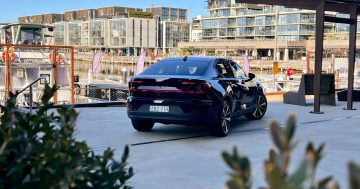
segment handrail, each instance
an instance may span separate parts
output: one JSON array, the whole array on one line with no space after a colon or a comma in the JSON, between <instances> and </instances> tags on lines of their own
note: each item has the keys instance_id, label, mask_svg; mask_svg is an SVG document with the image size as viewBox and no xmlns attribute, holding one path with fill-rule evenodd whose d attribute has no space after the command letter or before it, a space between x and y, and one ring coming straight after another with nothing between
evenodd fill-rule
<instances>
[{"instance_id":1,"label":"handrail","mask_svg":"<svg viewBox=\"0 0 360 189\"><path fill-rule=\"evenodd\" d=\"M30 98L29 107L30 111L32 111L33 97L32 86L39 81L43 79L46 81L43 83L47 83L47 81L46 77L40 77L34 81L27 86L23 89L21 91L17 91L15 95L15 99L16 99L18 95L22 93L28 89L29 89L29 100Z\"/></svg>"}]
</instances>

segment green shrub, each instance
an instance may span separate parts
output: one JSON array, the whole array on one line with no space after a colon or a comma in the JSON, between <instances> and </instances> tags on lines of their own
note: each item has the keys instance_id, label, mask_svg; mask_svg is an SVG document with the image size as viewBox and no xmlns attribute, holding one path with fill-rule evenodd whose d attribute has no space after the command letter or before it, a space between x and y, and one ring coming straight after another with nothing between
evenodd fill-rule
<instances>
[{"instance_id":1,"label":"green shrub","mask_svg":"<svg viewBox=\"0 0 360 189\"><path fill-rule=\"evenodd\" d=\"M54 113L46 114L53 108L53 104L49 102L56 90L56 87L51 88L46 85L42 99L42 103L36 113L28 113L20 112L15 105L15 98L13 98L7 103L6 107L1 107L3 114L1 117L0 140L0 189L34 189L76 189L99 188L103 189L118 188L126 189L131 187L127 185L127 181L133 176L133 169L127 165L127 161L130 149L126 146L120 162L114 159L114 150L108 149L101 155L95 154L88 146L85 142L79 142L74 139L75 122L78 115L72 107L65 107L58 109L56 114Z\"/></svg>"},{"instance_id":2,"label":"green shrub","mask_svg":"<svg viewBox=\"0 0 360 189\"><path fill-rule=\"evenodd\" d=\"M298 167L293 173L289 173L288 168L291 158L292 151L297 143L293 141L296 126L295 115L291 115L287 121L287 125L283 130L277 122L273 121L269 122L271 137L277 149L269 149L269 157L264 162L264 166L265 178L268 186L262 188L277 189L339 189L339 184L332 182L331 176L318 180L315 177L316 168L323 155L322 153L325 145L321 144L319 147L315 147L311 142L308 143L305 151L304 158ZM227 188L232 189L248 189L252 188L251 171L251 166L248 158L239 154L235 146L232 153L224 152L222 154L224 160L231 170L230 177L226 184ZM349 162L349 185L351 189L360 189L360 166L353 163L354 162Z\"/></svg>"}]
</instances>

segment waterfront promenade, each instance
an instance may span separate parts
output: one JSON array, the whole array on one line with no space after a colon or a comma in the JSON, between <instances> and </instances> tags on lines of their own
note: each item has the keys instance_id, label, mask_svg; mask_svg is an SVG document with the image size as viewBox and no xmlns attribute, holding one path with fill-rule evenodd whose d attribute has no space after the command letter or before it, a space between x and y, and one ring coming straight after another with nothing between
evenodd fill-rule
<instances>
[{"instance_id":1,"label":"waterfront promenade","mask_svg":"<svg viewBox=\"0 0 360 189\"><path fill-rule=\"evenodd\" d=\"M100 153L108 147L116 149L116 155L119 159L124 145L130 145L130 165L135 169L135 176L130 180L130 184L136 188L161 189L206 189L210 188L215 189L224 188L224 184L228 177L227 174L229 170L221 158L220 151L231 150L233 146L237 146L240 152L250 158L253 170L254 188L264 186L263 161L267 156L268 149L274 146L269 138L267 122L271 119L275 119L281 123L285 122L289 113L294 111L297 115L297 130L294 138L300 142L294 153L290 169L294 170L303 156L306 142L313 141L317 145L326 142L324 158L321 162L317 173L319 179L329 175L334 175L343 188L347 187L347 175L346 162L351 159L360 164L360 142L358 138L360 134L360 110L349 111L341 109L347 104L339 101L336 106L321 106L325 114L320 115L308 113L313 109L312 105L306 107L284 104L278 100L282 98L271 97L267 113L263 119L258 121L249 121L243 117L234 121L228 136L224 138L219 138L210 136L206 127L197 127L156 124L152 132L146 133L137 132L132 128L131 123L126 114L126 108L122 107L77 109L80 113L77 123L77 139L86 140L91 147ZM360 108L360 102L354 102L354 108Z\"/></svg>"}]
</instances>

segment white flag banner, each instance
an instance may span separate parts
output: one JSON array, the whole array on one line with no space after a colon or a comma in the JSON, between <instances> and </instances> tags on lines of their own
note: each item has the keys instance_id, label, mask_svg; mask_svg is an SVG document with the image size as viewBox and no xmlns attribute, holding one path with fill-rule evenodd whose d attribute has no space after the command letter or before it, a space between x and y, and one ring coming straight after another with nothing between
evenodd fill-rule
<instances>
[{"instance_id":1,"label":"white flag banner","mask_svg":"<svg viewBox=\"0 0 360 189\"><path fill-rule=\"evenodd\" d=\"M141 54L138 60L136 70L136 74L134 75L138 75L144 71L144 66L146 53L141 53Z\"/></svg>"},{"instance_id":2,"label":"white flag banner","mask_svg":"<svg viewBox=\"0 0 360 189\"><path fill-rule=\"evenodd\" d=\"M245 55L242 57L243 68L246 75L248 75L250 73L250 69L248 57Z\"/></svg>"},{"instance_id":3,"label":"white flag banner","mask_svg":"<svg viewBox=\"0 0 360 189\"><path fill-rule=\"evenodd\" d=\"M95 75L99 73L101 69L100 60L103 53L101 52L103 51L99 51L93 56L92 69L92 74Z\"/></svg>"}]
</instances>

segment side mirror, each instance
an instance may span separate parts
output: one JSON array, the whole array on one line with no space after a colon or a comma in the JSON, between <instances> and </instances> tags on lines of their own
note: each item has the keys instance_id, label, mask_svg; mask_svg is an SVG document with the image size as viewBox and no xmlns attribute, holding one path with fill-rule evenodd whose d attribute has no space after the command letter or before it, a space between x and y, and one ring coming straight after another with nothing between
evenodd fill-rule
<instances>
[{"instance_id":1,"label":"side mirror","mask_svg":"<svg viewBox=\"0 0 360 189\"><path fill-rule=\"evenodd\" d=\"M255 74L251 73L249 73L249 79L251 79L251 80L255 78L257 76Z\"/></svg>"},{"instance_id":2,"label":"side mirror","mask_svg":"<svg viewBox=\"0 0 360 189\"><path fill-rule=\"evenodd\" d=\"M249 79L245 80L245 82L248 82L253 80L256 76L255 74L251 73L248 74Z\"/></svg>"}]
</instances>

